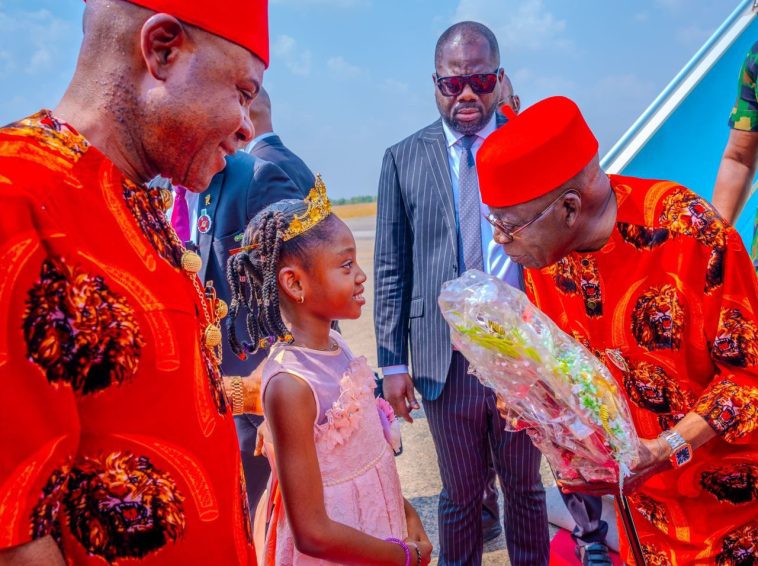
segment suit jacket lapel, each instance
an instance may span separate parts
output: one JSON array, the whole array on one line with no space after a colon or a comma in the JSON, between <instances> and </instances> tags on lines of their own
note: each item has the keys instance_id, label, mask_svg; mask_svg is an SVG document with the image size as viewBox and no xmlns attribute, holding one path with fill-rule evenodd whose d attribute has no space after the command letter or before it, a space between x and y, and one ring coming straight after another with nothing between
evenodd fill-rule
<instances>
[{"instance_id":1,"label":"suit jacket lapel","mask_svg":"<svg viewBox=\"0 0 758 566\"><path fill-rule=\"evenodd\" d=\"M213 242L215 238L215 231L217 227L216 217L216 213L221 195L221 190L226 177L226 168L222 173L215 175L212 180L211 184L207 190L199 195L198 204L198 220L205 213L210 217L211 221L210 229L205 233L198 232L198 244L203 261L201 270L199 274L201 281L205 282L207 268L210 258L213 253Z\"/></svg>"},{"instance_id":2,"label":"suit jacket lapel","mask_svg":"<svg viewBox=\"0 0 758 566\"><path fill-rule=\"evenodd\" d=\"M455 213L447 147L447 143L442 126L442 122L439 120L426 129L421 137L426 144L424 148L430 171L432 175L437 193L438 201L443 210L443 215L448 226L452 246L457 255L457 229L455 219Z\"/></svg>"},{"instance_id":3,"label":"suit jacket lapel","mask_svg":"<svg viewBox=\"0 0 758 566\"><path fill-rule=\"evenodd\" d=\"M443 209L443 214L449 229L451 244L457 255L458 244L457 229L449 164L447 141L442 125L442 120L440 119L425 129L421 137L426 144L426 156L434 181L434 185L437 190L438 201ZM500 127L508 121L506 117L498 112L496 116L496 127Z\"/></svg>"}]
</instances>

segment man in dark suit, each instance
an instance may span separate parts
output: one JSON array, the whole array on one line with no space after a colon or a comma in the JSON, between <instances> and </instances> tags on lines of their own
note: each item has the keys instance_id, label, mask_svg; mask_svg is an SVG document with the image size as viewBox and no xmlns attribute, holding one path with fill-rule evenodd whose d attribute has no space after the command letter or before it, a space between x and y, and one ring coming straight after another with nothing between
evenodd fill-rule
<instances>
[{"instance_id":1,"label":"man in dark suit","mask_svg":"<svg viewBox=\"0 0 758 566\"><path fill-rule=\"evenodd\" d=\"M257 157L278 165L290 178L305 196L315 184L315 179L314 175L302 159L285 146L278 135L274 133L272 125L271 106L271 100L266 90L262 88L251 106L250 115L255 131L255 137L248 146L250 154Z\"/></svg>"},{"instance_id":2,"label":"man in dark suit","mask_svg":"<svg viewBox=\"0 0 758 566\"><path fill-rule=\"evenodd\" d=\"M482 552L482 497L487 475L489 452L504 489L506 541L512 565L547 565L549 544L545 495L539 472L540 454L524 432L509 433L497 412L495 395L468 374L468 363L459 352L453 351L447 326L436 304L442 283L476 267L518 286L520 272L493 240L493 231L483 217L473 157L486 136L497 127L495 111L504 77L496 38L488 28L475 22L461 22L442 34L435 49L435 95L441 119L386 150L380 177L375 256L375 315L379 362L384 374L384 395L399 415L412 422L409 411L417 406L413 385L420 391L437 453L443 485L439 504L440 565L480 565ZM413 366L413 380L408 373L408 342Z\"/></svg>"},{"instance_id":3,"label":"man in dark suit","mask_svg":"<svg viewBox=\"0 0 758 566\"><path fill-rule=\"evenodd\" d=\"M251 156L242 150L227 158L227 166L213 178L208 189L198 195L195 224L193 230L202 260L202 267L199 275L202 281L213 281L218 297L229 303L230 294L226 279L226 263L232 249L240 247L243 233L249 221L261 210L270 204L286 198L302 198L302 194L286 174L276 165ZM251 414L235 415L235 422L247 487L248 499L252 513L265 488L270 471L266 458L253 455L255 447L258 426L264 417ZM266 357L261 353L242 360L233 354L226 338L226 326L221 326L224 334L222 369L225 376L240 376L246 379ZM244 317L237 317L237 336L245 336Z\"/></svg>"}]
</instances>

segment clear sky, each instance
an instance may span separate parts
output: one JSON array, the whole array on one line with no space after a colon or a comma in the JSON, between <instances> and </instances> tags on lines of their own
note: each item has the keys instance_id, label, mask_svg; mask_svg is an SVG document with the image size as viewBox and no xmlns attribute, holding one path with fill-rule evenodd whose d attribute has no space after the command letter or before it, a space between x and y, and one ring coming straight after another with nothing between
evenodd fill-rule
<instances>
[{"instance_id":1,"label":"clear sky","mask_svg":"<svg viewBox=\"0 0 758 566\"><path fill-rule=\"evenodd\" d=\"M491 27L500 41L502 65L511 77L524 106L549 95L562 94L576 99L600 140L601 154L607 151L733 10L738 0L270 0L272 63L263 80L273 99L274 127L288 146L301 155L314 171L321 172L333 197L375 194L383 149L437 119L432 80L434 44L443 30L456 21L473 18ZM0 124L57 104L74 69L81 33L82 0L0 0Z\"/></svg>"}]
</instances>

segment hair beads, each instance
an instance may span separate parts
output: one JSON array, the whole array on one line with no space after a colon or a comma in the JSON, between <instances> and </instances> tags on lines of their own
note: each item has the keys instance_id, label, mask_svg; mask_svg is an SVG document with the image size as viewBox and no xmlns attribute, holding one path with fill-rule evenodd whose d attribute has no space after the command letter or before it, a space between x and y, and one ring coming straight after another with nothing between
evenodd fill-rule
<instances>
[{"instance_id":1,"label":"hair beads","mask_svg":"<svg viewBox=\"0 0 758 566\"><path fill-rule=\"evenodd\" d=\"M226 321L230 346L235 354L243 359L246 355L268 347L278 341L290 342L294 339L281 316L279 296L278 272L282 258L295 258L307 270L310 265L314 246L328 242L330 238L330 208L322 182L319 190L314 188L305 200L285 200L272 204L255 216L246 229L242 248L228 259L226 275L231 293L231 300ZM240 342L235 323L243 306L246 310L245 325L251 342Z\"/></svg>"},{"instance_id":2,"label":"hair beads","mask_svg":"<svg viewBox=\"0 0 758 566\"><path fill-rule=\"evenodd\" d=\"M246 353L252 353L271 344L275 339L283 340L289 333L281 317L279 305L277 278L277 268L282 245L285 222L282 212L267 210L254 219L252 242L258 244L256 248L232 256L227 263L227 277L232 295L227 327L231 347L235 354L243 358ZM241 344L237 335L235 321L243 304L246 308L246 329L252 342Z\"/></svg>"}]
</instances>

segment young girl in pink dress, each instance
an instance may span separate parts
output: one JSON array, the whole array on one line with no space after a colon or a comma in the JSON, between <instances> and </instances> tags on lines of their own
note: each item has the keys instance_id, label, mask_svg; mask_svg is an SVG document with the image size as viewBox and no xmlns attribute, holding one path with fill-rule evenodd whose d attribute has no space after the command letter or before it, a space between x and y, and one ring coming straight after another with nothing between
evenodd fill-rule
<instances>
[{"instance_id":1,"label":"young girl in pink dress","mask_svg":"<svg viewBox=\"0 0 758 566\"><path fill-rule=\"evenodd\" d=\"M358 318L365 301L363 294L366 276L356 262L356 244L348 227L331 212L320 178L306 201L288 200L271 205L250 221L241 248L230 258L227 273L232 292L229 323L231 345L241 357L262 347L271 347L263 372L262 392L264 412L273 443L273 466L284 509L276 509L266 537L265 564L288 565L343 564L416 566L429 563L432 548L416 511L402 496L387 424L393 417L386 406L379 407L373 395L373 374L363 357L354 357L341 335L331 329L332 320ZM234 319L244 308L251 342L242 344L234 332Z\"/></svg>"}]
</instances>

